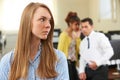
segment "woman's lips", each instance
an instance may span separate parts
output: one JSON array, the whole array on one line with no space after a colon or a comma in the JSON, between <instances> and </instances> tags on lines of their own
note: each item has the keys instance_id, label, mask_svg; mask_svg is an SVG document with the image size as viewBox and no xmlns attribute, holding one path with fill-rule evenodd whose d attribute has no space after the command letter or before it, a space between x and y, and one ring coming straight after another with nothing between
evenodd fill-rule
<instances>
[{"instance_id":1,"label":"woman's lips","mask_svg":"<svg viewBox=\"0 0 120 80\"><path fill-rule=\"evenodd\" d=\"M48 35L49 31L43 31L44 36L45 35Z\"/></svg>"}]
</instances>

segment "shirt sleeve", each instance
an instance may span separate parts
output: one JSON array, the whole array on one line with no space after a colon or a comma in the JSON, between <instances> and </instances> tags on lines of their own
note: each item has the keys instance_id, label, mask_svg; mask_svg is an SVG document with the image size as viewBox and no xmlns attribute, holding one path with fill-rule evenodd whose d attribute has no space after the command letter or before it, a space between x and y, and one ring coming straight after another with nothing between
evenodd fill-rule
<instances>
[{"instance_id":1,"label":"shirt sleeve","mask_svg":"<svg viewBox=\"0 0 120 80\"><path fill-rule=\"evenodd\" d=\"M68 67L67 60L64 54L65 53L60 52L62 51L57 51L58 56L59 54L59 59L57 64L56 67L56 71L58 72L58 76L54 79L57 80L69 80Z\"/></svg>"},{"instance_id":2,"label":"shirt sleeve","mask_svg":"<svg viewBox=\"0 0 120 80\"><path fill-rule=\"evenodd\" d=\"M8 80L8 76L10 65L10 54L11 53L7 54L4 56L2 58L0 62L0 80Z\"/></svg>"},{"instance_id":3,"label":"shirt sleeve","mask_svg":"<svg viewBox=\"0 0 120 80\"><path fill-rule=\"evenodd\" d=\"M114 54L113 49L110 43L110 42L107 37L103 34L101 34L100 38L98 43L100 43L100 46L98 46L102 49L102 53L103 55L100 60L97 60L96 63L98 66L102 65L107 64L107 63L109 60L113 55Z\"/></svg>"},{"instance_id":4,"label":"shirt sleeve","mask_svg":"<svg viewBox=\"0 0 120 80\"><path fill-rule=\"evenodd\" d=\"M82 55L80 55L79 65L80 63L79 68L79 73L81 73L85 72L86 62L83 58ZM82 46L82 42L80 46L79 48L80 52L79 50L80 53L79 54L82 54L83 52L83 47L80 47Z\"/></svg>"},{"instance_id":5,"label":"shirt sleeve","mask_svg":"<svg viewBox=\"0 0 120 80\"><path fill-rule=\"evenodd\" d=\"M79 60L80 64L79 62L80 65L79 70L79 74L85 72L85 68L86 64L85 60L81 57L80 58L80 62Z\"/></svg>"}]
</instances>

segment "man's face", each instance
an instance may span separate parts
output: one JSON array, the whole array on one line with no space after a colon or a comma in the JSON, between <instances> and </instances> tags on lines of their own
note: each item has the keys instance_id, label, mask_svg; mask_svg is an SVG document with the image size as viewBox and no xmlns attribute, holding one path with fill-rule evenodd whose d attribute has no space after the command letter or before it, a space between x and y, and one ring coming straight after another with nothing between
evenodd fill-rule
<instances>
[{"instance_id":1,"label":"man's face","mask_svg":"<svg viewBox=\"0 0 120 80\"><path fill-rule=\"evenodd\" d=\"M85 22L81 22L81 27L82 33L86 36L88 36L91 32L93 30L93 26L88 23L90 22L87 21Z\"/></svg>"}]
</instances>

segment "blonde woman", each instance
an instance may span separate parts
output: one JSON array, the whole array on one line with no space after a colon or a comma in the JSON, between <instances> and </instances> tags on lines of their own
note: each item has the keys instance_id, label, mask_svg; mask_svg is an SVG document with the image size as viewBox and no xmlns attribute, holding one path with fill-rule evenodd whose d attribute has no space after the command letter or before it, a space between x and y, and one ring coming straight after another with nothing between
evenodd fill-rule
<instances>
[{"instance_id":1,"label":"blonde woman","mask_svg":"<svg viewBox=\"0 0 120 80\"><path fill-rule=\"evenodd\" d=\"M0 80L21 80L48 80L46 79L53 80L69 80L69 78L67 62L66 58L64 54L58 50L56 50L53 48L52 37L53 39L54 22L53 17L50 10L49 9L46 5L39 3L31 3L27 5L23 12L21 19L20 26L17 43L14 51L12 51L4 56L1 60L0 63Z\"/></svg>"}]
</instances>

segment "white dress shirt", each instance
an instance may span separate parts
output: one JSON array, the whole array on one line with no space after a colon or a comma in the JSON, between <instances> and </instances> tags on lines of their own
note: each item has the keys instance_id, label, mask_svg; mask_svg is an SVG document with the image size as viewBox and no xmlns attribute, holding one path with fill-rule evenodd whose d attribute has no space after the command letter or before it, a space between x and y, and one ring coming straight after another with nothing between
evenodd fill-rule
<instances>
[{"instance_id":1,"label":"white dress shirt","mask_svg":"<svg viewBox=\"0 0 120 80\"><path fill-rule=\"evenodd\" d=\"M97 32L93 31L92 31L89 36L87 36L83 39L80 45L80 53L81 57L80 58L80 62L79 73L85 72L85 70L86 64L90 64L92 62L90 61L95 61L98 67L99 66L103 65L107 64L107 63L109 60L113 55L113 49L107 37L102 33ZM87 37L89 38L89 44L90 42L89 47L88 49L88 44Z\"/></svg>"}]
</instances>

